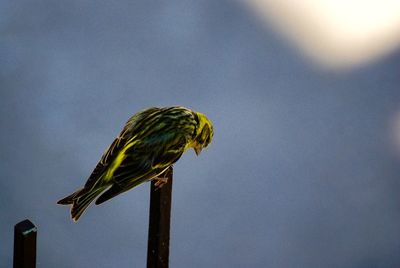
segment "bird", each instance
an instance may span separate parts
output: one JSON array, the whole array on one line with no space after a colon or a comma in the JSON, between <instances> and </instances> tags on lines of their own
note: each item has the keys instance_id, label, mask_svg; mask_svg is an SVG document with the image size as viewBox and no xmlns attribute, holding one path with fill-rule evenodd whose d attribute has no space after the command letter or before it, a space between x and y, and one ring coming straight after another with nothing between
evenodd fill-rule
<instances>
[{"instance_id":1,"label":"bird","mask_svg":"<svg viewBox=\"0 0 400 268\"><path fill-rule=\"evenodd\" d=\"M95 204L98 205L147 181L155 180L155 186L161 188L167 181L166 174L180 157L183 153L192 148L198 156L211 142L214 132L212 122L203 114L181 106L172 106L170 107L153 107L145 109L136 113L128 120L120 133L103 154L83 187L57 202L58 204L71 206L70 214L73 221L76 223L88 206L96 199Z\"/></svg>"}]
</instances>

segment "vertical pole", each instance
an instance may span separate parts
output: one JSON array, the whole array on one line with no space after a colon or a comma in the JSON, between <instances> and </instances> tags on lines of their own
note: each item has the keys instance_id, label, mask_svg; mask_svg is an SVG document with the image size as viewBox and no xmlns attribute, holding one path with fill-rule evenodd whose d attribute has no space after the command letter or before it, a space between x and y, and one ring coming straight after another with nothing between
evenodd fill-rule
<instances>
[{"instance_id":1,"label":"vertical pole","mask_svg":"<svg viewBox=\"0 0 400 268\"><path fill-rule=\"evenodd\" d=\"M170 229L171 200L173 176L172 166L164 174L168 181L162 188L158 188L154 185L155 181L151 181L150 200L149 232L148 239L147 268L168 268L169 264L169 251Z\"/></svg>"},{"instance_id":2,"label":"vertical pole","mask_svg":"<svg viewBox=\"0 0 400 268\"><path fill-rule=\"evenodd\" d=\"M37 228L30 220L25 220L20 222L14 226L14 247L13 268L36 268L36 248Z\"/></svg>"}]
</instances>

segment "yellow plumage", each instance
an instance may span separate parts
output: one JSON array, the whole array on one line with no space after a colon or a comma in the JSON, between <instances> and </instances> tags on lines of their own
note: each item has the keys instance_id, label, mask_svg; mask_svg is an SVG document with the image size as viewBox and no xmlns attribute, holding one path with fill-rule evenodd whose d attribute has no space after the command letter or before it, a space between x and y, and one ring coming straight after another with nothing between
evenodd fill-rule
<instances>
[{"instance_id":1,"label":"yellow plumage","mask_svg":"<svg viewBox=\"0 0 400 268\"><path fill-rule=\"evenodd\" d=\"M130 118L121 132L103 155L83 188L60 200L57 204L71 205L71 217L76 222L83 212L96 197L96 204L100 204L115 196L149 180L156 179L177 161L186 150L193 148L197 154L211 143L213 135L213 127L211 122L205 115L183 107L171 107L159 108L153 107L137 113Z\"/></svg>"}]
</instances>

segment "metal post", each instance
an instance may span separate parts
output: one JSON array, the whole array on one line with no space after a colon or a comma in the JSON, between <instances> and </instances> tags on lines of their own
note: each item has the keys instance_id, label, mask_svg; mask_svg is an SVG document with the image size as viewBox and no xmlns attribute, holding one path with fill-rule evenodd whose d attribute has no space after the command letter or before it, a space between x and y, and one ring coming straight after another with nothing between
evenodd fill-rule
<instances>
[{"instance_id":1,"label":"metal post","mask_svg":"<svg viewBox=\"0 0 400 268\"><path fill-rule=\"evenodd\" d=\"M14 230L14 249L13 268L36 268L36 248L37 228L32 222L28 220L24 220L15 225Z\"/></svg>"},{"instance_id":2,"label":"metal post","mask_svg":"<svg viewBox=\"0 0 400 268\"><path fill-rule=\"evenodd\" d=\"M169 180L163 187L158 189L155 185L155 181L151 181L150 200L149 232L148 239L147 268L168 268L169 264L169 250L170 228L171 200L172 190L173 174L172 167L166 171L165 176Z\"/></svg>"}]
</instances>

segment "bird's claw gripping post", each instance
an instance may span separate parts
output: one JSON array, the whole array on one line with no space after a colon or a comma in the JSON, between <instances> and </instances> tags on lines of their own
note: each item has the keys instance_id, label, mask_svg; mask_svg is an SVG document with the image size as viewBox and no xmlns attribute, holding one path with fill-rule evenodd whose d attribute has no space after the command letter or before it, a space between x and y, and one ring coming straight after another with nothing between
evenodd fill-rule
<instances>
[{"instance_id":1,"label":"bird's claw gripping post","mask_svg":"<svg viewBox=\"0 0 400 268\"><path fill-rule=\"evenodd\" d=\"M155 190L157 190L161 188L166 184L168 183L168 178L171 174L173 170L173 167L171 166L163 173L159 176L153 179L154 180L155 180L154 186L156 187Z\"/></svg>"}]
</instances>

